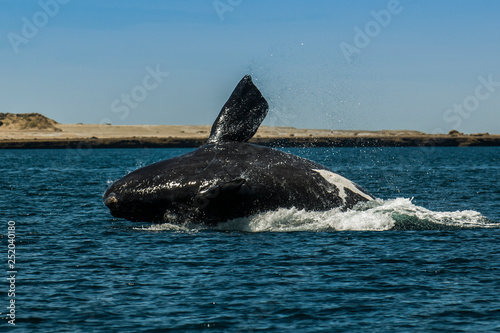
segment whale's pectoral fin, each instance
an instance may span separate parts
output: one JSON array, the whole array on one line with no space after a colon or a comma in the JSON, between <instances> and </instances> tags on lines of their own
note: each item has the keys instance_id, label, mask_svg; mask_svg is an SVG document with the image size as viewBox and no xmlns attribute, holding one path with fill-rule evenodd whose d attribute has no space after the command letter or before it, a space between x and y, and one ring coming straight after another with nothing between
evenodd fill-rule
<instances>
[{"instance_id":1,"label":"whale's pectoral fin","mask_svg":"<svg viewBox=\"0 0 500 333\"><path fill-rule=\"evenodd\" d=\"M254 135L267 114L269 106L267 102L258 89L253 83L250 75L246 75L238 84L219 114L212 127L210 135L207 144L213 144L226 141L233 141L246 142Z\"/></svg>"},{"instance_id":2,"label":"whale's pectoral fin","mask_svg":"<svg viewBox=\"0 0 500 333\"><path fill-rule=\"evenodd\" d=\"M194 200L195 205L199 208L205 208L212 202L225 199L239 191L243 184L245 183L245 179L238 179L234 180L217 184L209 188L204 190L200 190L195 197Z\"/></svg>"}]
</instances>

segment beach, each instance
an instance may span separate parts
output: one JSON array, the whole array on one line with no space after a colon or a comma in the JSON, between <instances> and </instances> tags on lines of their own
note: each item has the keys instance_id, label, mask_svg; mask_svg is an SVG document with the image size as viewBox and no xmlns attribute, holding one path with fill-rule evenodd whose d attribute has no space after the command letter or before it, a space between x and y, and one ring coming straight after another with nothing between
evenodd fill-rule
<instances>
[{"instance_id":1,"label":"beach","mask_svg":"<svg viewBox=\"0 0 500 333\"><path fill-rule=\"evenodd\" d=\"M40 114L3 114L2 124L0 128L0 149L69 148L123 148L198 147L204 144L209 136L211 125L121 125L99 124L61 124ZM491 135L487 133L465 134L455 131L450 134L429 134L417 131L407 130L389 130L373 131L351 130L307 129L288 127L279 127L261 126L250 142L270 146L297 147L328 147L332 146L345 147L426 146L500 146L500 135Z\"/></svg>"}]
</instances>

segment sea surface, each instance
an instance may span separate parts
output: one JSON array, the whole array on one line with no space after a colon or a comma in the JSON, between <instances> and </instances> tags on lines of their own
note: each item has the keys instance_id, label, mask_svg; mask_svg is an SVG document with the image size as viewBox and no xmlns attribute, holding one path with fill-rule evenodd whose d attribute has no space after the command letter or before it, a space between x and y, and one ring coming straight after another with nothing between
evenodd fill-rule
<instances>
[{"instance_id":1,"label":"sea surface","mask_svg":"<svg viewBox=\"0 0 500 333\"><path fill-rule=\"evenodd\" d=\"M0 299L0 331L35 332L374 332L500 332L500 147L430 148L332 148L282 149L323 164L363 187L379 199L347 211L307 212L294 209L282 209L224 223L213 229L194 224L184 225L134 223L112 217L102 202L102 194L110 183L139 167L187 152L192 149L132 149L0 150L1 262L2 295ZM8 266L9 226L15 225L15 267ZM15 299L15 326L9 323L9 305ZM11 268L15 270L15 296L9 294Z\"/></svg>"}]
</instances>

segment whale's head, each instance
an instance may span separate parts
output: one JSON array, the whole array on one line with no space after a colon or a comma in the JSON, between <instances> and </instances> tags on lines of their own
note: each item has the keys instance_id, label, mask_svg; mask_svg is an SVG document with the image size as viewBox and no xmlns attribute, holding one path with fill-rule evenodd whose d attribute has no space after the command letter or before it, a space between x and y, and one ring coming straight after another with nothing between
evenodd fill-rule
<instances>
[{"instance_id":1,"label":"whale's head","mask_svg":"<svg viewBox=\"0 0 500 333\"><path fill-rule=\"evenodd\" d=\"M164 222L181 216L185 219L203 218L206 213L217 209L221 206L227 206L233 200L245 182L240 176L231 176L226 167L227 159L216 158L222 154L221 148L214 145L209 145L189 153L159 162L134 171L110 185L103 195L103 201L114 217L123 218L133 221L150 222Z\"/></svg>"},{"instance_id":2,"label":"whale's head","mask_svg":"<svg viewBox=\"0 0 500 333\"><path fill-rule=\"evenodd\" d=\"M172 200L165 199L160 201L155 198L157 195L154 188L147 189L137 182L127 178L127 176L112 184L106 191L103 196L103 201L114 217L123 218L133 221L161 221L166 210Z\"/></svg>"},{"instance_id":3,"label":"whale's head","mask_svg":"<svg viewBox=\"0 0 500 333\"><path fill-rule=\"evenodd\" d=\"M162 221L167 212L180 210L186 205L191 205L194 198L199 190L200 186L207 177L203 172L196 173L188 169L183 161L205 164L206 157L194 158L189 154L153 164L134 171L112 183L103 195L103 201L113 216L134 221Z\"/></svg>"},{"instance_id":4,"label":"whale's head","mask_svg":"<svg viewBox=\"0 0 500 333\"><path fill-rule=\"evenodd\" d=\"M222 206L230 205L245 182L245 179L240 178L231 180L200 178L196 180L184 181L174 180L156 183L148 181L144 182L131 181L126 176L110 186L103 196L103 201L114 217L123 218L132 221L157 222L173 222L180 223L179 219L187 220L199 218L203 218L206 213L212 210L218 210Z\"/></svg>"}]
</instances>

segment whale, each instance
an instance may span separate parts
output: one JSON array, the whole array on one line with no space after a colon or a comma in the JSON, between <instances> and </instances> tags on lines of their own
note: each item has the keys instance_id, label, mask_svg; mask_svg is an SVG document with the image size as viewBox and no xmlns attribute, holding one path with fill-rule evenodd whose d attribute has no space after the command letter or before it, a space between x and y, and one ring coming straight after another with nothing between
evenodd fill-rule
<instances>
[{"instance_id":1,"label":"whale","mask_svg":"<svg viewBox=\"0 0 500 333\"><path fill-rule=\"evenodd\" d=\"M171 223L176 224L199 223L211 226L234 219L283 208L293 208L310 211L324 211L336 208L347 210L359 203L374 200L373 196L358 185L328 168L310 160L272 148L249 143L268 113L269 105L249 75L245 75L240 81L221 110L213 124L206 144L196 150L137 169L112 183L103 195L104 204L108 207L112 216L136 222Z\"/></svg>"}]
</instances>

